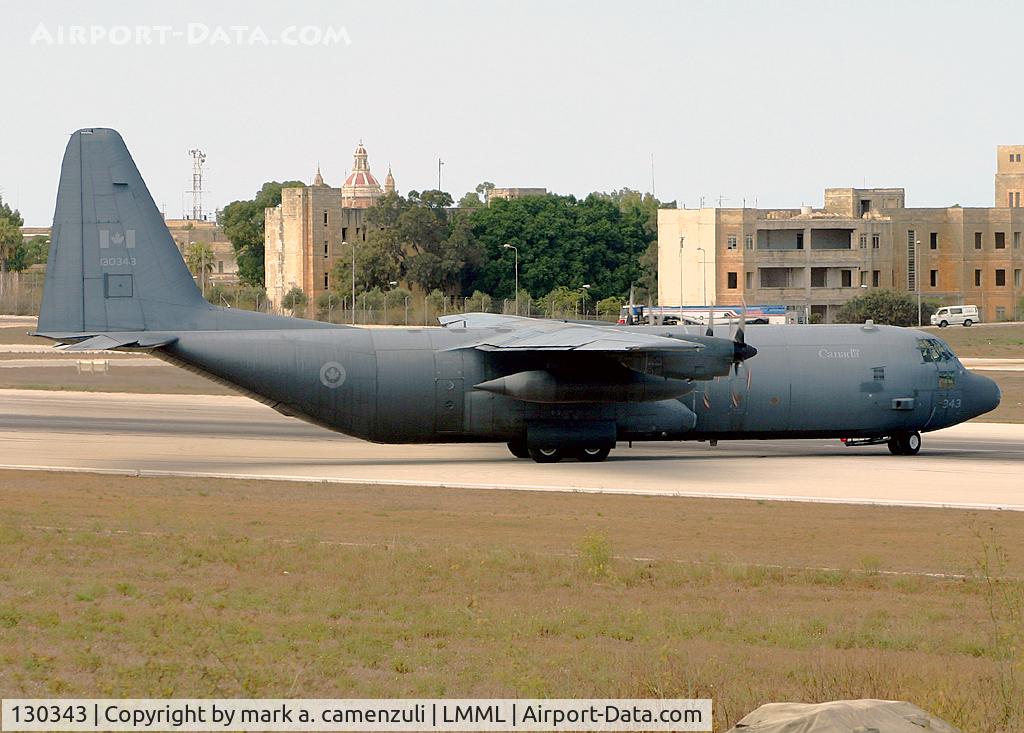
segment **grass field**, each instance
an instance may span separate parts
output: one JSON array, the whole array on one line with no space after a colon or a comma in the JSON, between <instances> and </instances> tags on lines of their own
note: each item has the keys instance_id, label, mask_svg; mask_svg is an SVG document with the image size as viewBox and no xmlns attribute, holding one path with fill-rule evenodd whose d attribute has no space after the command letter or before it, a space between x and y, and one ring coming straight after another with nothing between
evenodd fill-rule
<instances>
[{"instance_id":1,"label":"grass field","mask_svg":"<svg viewBox=\"0 0 1024 733\"><path fill-rule=\"evenodd\" d=\"M1024 728L1020 619L1024 562L1024 517L1019 514L618 496L443 490L0 472L0 696L702 696L713 697L719 732L764 701L877 697L909 700L969 731L1018 731Z\"/></svg>"},{"instance_id":2,"label":"grass field","mask_svg":"<svg viewBox=\"0 0 1024 733\"><path fill-rule=\"evenodd\" d=\"M935 333L948 343L960 357L1009 358L1024 358L1024 324L984 324L968 327L927 328Z\"/></svg>"}]
</instances>

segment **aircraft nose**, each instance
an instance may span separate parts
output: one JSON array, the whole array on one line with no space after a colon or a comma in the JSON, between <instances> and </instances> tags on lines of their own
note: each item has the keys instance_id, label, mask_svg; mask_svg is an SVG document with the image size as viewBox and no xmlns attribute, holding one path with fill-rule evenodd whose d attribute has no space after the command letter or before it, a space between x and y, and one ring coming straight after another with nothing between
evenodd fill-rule
<instances>
[{"instance_id":1,"label":"aircraft nose","mask_svg":"<svg viewBox=\"0 0 1024 733\"><path fill-rule=\"evenodd\" d=\"M1001 399L1001 392L996 382L989 378L976 373L970 372L966 394L968 398L968 405L971 412L975 417L993 411L999 404Z\"/></svg>"}]
</instances>

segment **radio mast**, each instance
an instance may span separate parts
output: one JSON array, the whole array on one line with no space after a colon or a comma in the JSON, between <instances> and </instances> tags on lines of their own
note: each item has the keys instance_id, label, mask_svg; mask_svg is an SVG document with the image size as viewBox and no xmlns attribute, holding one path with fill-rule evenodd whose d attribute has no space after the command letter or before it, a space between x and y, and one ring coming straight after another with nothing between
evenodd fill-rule
<instances>
[{"instance_id":1,"label":"radio mast","mask_svg":"<svg viewBox=\"0 0 1024 733\"><path fill-rule=\"evenodd\" d=\"M192 211L191 216L192 220L203 220L202 195L202 184L203 166L207 157L204 152L198 149L193 149L188 152L193 161Z\"/></svg>"}]
</instances>

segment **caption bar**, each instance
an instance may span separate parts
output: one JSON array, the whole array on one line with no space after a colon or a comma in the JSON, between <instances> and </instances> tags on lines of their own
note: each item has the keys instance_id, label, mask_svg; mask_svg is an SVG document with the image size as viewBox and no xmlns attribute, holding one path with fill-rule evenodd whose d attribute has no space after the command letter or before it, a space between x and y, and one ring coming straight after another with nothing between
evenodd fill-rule
<instances>
[{"instance_id":1,"label":"caption bar","mask_svg":"<svg viewBox=\"0 0 1024 733\"><path fill-rule=\"evenodd\" d=\"M0 730L5 731L582 731L712 731L712 704L710 699L268 699L6 699L2 701Z\"/></svg>"}]
</instances>

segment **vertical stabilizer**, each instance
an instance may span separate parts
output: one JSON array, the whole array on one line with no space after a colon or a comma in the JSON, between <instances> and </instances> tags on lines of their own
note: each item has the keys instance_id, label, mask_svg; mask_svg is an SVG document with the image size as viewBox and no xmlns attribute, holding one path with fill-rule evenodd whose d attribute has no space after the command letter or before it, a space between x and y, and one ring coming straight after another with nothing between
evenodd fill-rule
<instances>
[{"instance_id":1,"label":"vertical stabilizer","mask_svg":"<svg viewBox=\"0 0 1024 733\"><path fill-rule=\"evenodd\" d=\"M88 333L186 328L211 309L199 292L121 136L112 129L94 128L79 130L72 135L64 156L56 205L42 307L39 322L39 332Z\"/></svg>"}]
</instances>

